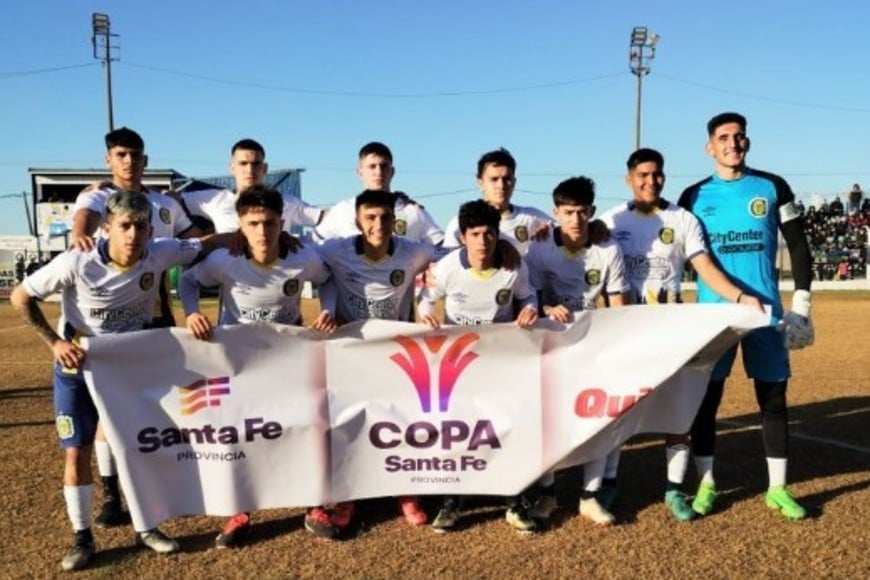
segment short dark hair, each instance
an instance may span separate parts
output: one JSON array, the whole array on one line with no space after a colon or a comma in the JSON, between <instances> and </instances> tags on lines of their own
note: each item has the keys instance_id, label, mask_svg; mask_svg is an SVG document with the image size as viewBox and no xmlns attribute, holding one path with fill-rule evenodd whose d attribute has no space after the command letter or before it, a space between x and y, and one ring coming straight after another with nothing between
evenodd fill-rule
<instances>
[{"instance_id":1,"label":"short dark hair","mask_svg":"<svg viewBox=\"0 0 870 580\"><path fill-rule=\"evenodd\" d=\"M516 161L509 151L503 147L486 153L478 160L477 167L477 179L481 178L487 165L500 166L508 167L513 175L516 171Z\"/></svg>"},{"instance_id":2,"label":"short dark hair","mask_svg":"<svg viewBox=\"0 0 870 580\"><path fill-rule=\"evenodd\" d=\"M393 156L390 149L383 143L374 141L366 144L360 149L358 157L360 160L369 155L376 155L385 158L392 164L393 162Z\"/></svg>"},{"instance_id":3,"label":"short dark hair","mask_svg":"<svg viewBox=\"0 0 870 580\"><path fill-rule=\"evenodd\" d=\"M141 136L136 132L126 127L122 127L109 132L105 136L105 142L107 150L117 147L124 147L137 150L144 151L144 142Z\"/></svg>"},{"instance_id":4,"label":"short dark hair","mask_svg":"<svg viewBox=\"0 0 870 580\"><path fill-rule=\"evenodd\" d=\"M658 164L660 169L664 170L664 159L661 153L656 150L649 148L642 148L633 152L629 157L626 163L628 171L634 169L638 164L649 162L654 162Z\"/></svg>"},{"instance_id":5,"label":"short dark hair","mask_svg":"<svg viewBox=\"0 0 870 580\"><path fill-rule=\"evenodd\" d=\"M593 180L584 176L580 176L567 179L558 184L553 192L553 200L555 206L570 205L580 205L593 206L595 198L595 184Z\"/></svg>"},{"instance_id":6,"label":"short dark hair","mask_svg":"<svg viewBox=\"0 0 870 580\"><path fill-rule=\"evenodd\" d=\"M483 200L477 200L464 203L460 206L458 214L458 220L460 232L464 234L468 229L482 226L486 226L493 229L498 233L501 216L498 210Z\"/></svg>"},{"instance_id":7,"label":"short dark hair","mask_svg":"<svg viewBox=\"0 0 870 580\"><path fill-rule=\"evenodd\" d=\"M383 190L372 190L366 189L355 198L355 208L357 211L364 206L369 206L389 208L392 211L394 211L395 205L395 196L390 192Z\"/></svg>"},{"instance_id":8,"label":"short dark hair","mask_svg":"<svg viewBox=\"0 0 870 580\"><path fill-rule=\"evenodd\" d=\"M249 138L243 138L235 143L231 149L231 157L238 150L254 151L265 157L265 151L262 145L258 142Z\"/></svg>"},{"instance_id":9,"label":"short dark hair","mask_svg":"<svg viewBox=\"0 0 870 580\"><path fill-rule=\"evenodd\" d=\"M283 214L284 202L282 194L276 190L264 185L255 185L241 191L235 205L237 214L241 216L253 209L258 209L271 210L280 216Z\"/></svg>"},{"instance_id":10,"label":"short dark hair","mask_svg":"<svg viewBox=\"0 0 870 580\"><path fill-rule=\"evenodd\" d=\"M708 121L707 128L708 136L712 136L715 131L719 126L730 123L735 123L739 124L744 132L747 130L747 119L742 115L735 112L725 112L715 116Z\"/></svg>"}]
</instances>

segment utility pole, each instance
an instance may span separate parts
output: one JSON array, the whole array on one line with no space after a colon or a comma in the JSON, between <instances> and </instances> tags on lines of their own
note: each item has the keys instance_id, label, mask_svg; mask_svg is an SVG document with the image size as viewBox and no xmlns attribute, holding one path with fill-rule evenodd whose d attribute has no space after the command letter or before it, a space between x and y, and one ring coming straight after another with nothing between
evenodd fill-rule
<instances>
[{"instance_id":1,"label":"utility pole","mask_svg":"<svg viewBox=\"0 0 870 580\"><path fill-rule=\"evenodd\" d=\"M641 137L642 97L642 78L651 71L651 63L655 56L655 49L660 36L654 33L649 33L646 26L635 26L632 32L630 42L630 70L637 78L635 128L635 150L640 149Z\"/></svg>"},{"instance_id":2,"label":"utility pole","mask_svg":"<svg viewBox=\"0 0 870 580\"><path fill-rule=\"evenodd\" d=\"M110 133L114 129L112 89L111 70L111 62L119 59L112 56L112 49L119 49L118 45L112 45L112 39L119 36L116 34L111 34L110 27L110 20L108 15L103 13L92 13L92 24L93 32L92 41L94 54L94 58L102 61L106 74L107 99L108 113L108 124Z\"/></svg>"}]
</instances>

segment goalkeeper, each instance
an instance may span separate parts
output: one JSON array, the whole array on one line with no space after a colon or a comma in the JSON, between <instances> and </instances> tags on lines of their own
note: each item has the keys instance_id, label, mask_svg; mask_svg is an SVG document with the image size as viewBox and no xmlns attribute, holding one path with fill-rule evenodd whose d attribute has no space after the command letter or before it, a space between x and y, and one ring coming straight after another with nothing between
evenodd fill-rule
<instances>
[{"instance_id":1,"label":"goalkeeper","mask_svg":"<svg viewBox=\"0 0 870 580\"><path fill-rule=\"evenodd\" d=\"M781 177L746 167L746 156L751 145L746 133L746 119L738 113L722 113L709 120L706 151L714 160L715 174L684 190L679 204L697 216L705 230L712 257L740 290L772 306L774 316L783 320L781 329L763 328L746 335L741 342L745 371L753 380L762 419L762 433L769 478L766 505L789 519L797 520L806 517L806 510L795 500L786 486L789 441L786 392L790 370L788 350L812 345L814 335L810 315L811 256L799 212L795 209L793 192ZM736 357L736 345L714 367L708 389L692 428L692 442L700 483L692 508L704 516L712 511L716 494L713 466L716 413L722 397L724 384ZM776 257L779 231L788 245L795 285L791 311L784 315L778 287ZM699 279L698 302L722 302L721 298Z\"/></svg>"}]
</instances>

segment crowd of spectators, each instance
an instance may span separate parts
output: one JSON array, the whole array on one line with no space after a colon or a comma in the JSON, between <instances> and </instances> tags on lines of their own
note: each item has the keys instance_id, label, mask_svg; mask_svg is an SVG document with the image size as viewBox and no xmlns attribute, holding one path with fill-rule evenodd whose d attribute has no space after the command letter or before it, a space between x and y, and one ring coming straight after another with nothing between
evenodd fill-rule
<instances>
[{"instance_id":1,"label":"crowd of spectators","mask_svg":"<svg viewBox=\"0 0 870 580\"><path fill-rule=\"evenodd\" d=\"M813 256L814 264L814 278L821 281L860 279L866 277L868 233L870 229L870 198L864 195L859 185L855 184L846 197L845 204L838 195L831 202L823 201L817 207L813 204L805 209L802 202L798 201L798 209L803 213L805 230Z\"/></svg>"}]
</instances>

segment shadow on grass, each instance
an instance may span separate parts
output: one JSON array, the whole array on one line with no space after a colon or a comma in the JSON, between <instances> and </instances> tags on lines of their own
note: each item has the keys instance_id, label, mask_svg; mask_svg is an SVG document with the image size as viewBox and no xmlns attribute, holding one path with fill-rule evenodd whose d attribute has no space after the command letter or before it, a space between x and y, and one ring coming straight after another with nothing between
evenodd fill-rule
<instances>
[{"instance_id":1,"label":"shadow on grass","mask_svg":"<svg viewBox=\"0 0 870 580\"><path fill-rule=\"evenodd\" d=\"M51 398L53 394L53 386L46 386L44 387L16 388L10 389L0 389L0 400L9 399L34 398Z\"/></svg>"},{"instance_id":2,"label":"shadow on grass","mask_svg":"<svg viewBox=\"0 0 870 580\"><path fill-rule=\"evenodd\" d=\"M836 476L870 471L870 442L867 427L870 423L870 397L839 398L789 408L790 444L788 480L793 484ZM725 511L733 504L752 498L763 501L763 494L768 486L767 471L760 428L760 413L753 413L734 417L719 417L716 447L716 479L719 490L714 513ZM640 510L663 501L666 477L665 454L662 437L645 435L631 440L623 449L619 478L620 495L615 514L620 522L632 521ZM870 487L870 477L860 482L797 498L807 507L810 517L821 515L825 503L841 495ZM687 492L693 491L697 484L694 467L690 461L684 488ZM582 474L576 485L578 490L582 483Z\"/></svg>"}]
</instances>

